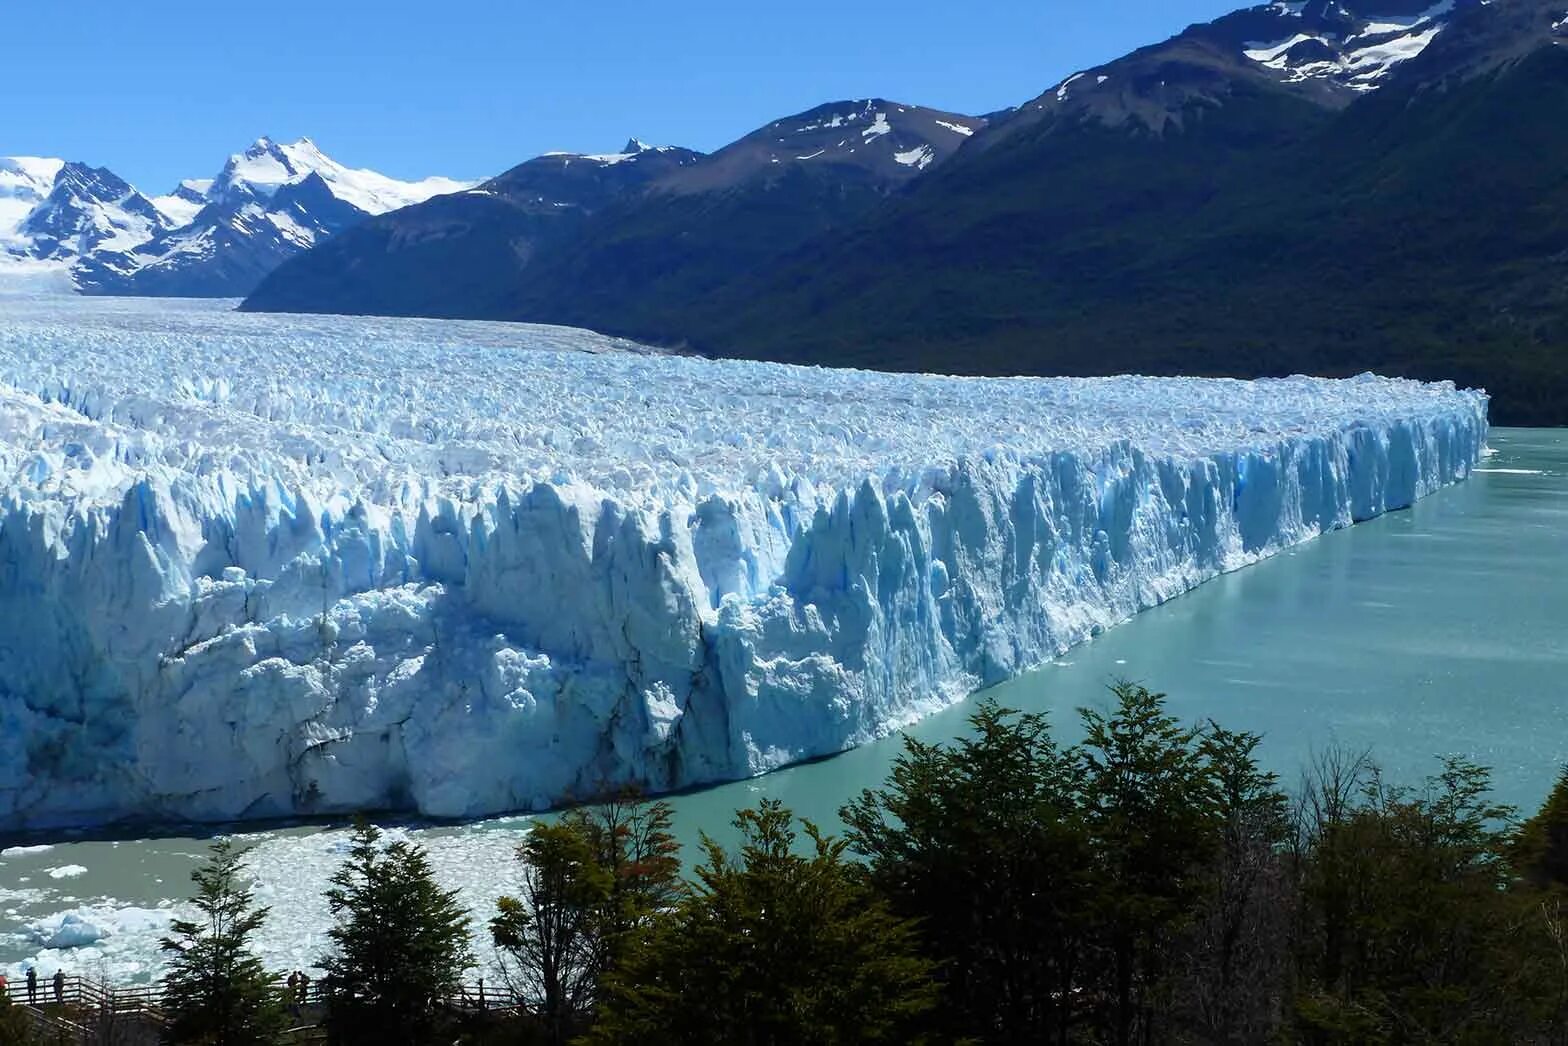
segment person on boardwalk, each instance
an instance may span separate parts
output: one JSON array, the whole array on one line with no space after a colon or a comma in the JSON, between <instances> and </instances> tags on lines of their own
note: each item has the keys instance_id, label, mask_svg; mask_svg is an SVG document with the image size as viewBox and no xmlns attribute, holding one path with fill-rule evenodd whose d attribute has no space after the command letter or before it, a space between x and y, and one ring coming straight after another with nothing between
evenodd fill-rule
<instances>
[{"instance_id":1,"label":"person on boardwalk","mask_svg":"<svg viewBox=\"0 0 1568 1046\"><path fill-rule=\"evenodd\" d=\"M299 984L301 973L297 970L291 972L286 979L286 996L288 1000L291 1014L296 1018L300 1017L299 996Z\"/></svg>"},{"instance_id":2,"label":"person on boardwalk","mask_svg":"<svg viewBox=\"0 0 1568 1046\"><path fill-rule=\"evenodd\" d=\"M310 980L307 974L303 971L297 971L296 993L298 1002L301 1006L306 1005L308 1002Z\"/></svg>"},{"instance_id":3,"label":"person on boardwalk","mask_svg":"<svg viewBox=\"0 0 1568 1046\"><path fill-rule=\"evenodd\" d=\"M64 1002L64 991L65 977L62 969L57 969L52 979L55 1002L61 1006Z\"/></svg>"},{"instance_id":4,"label":"person on boardwalk","mask_svg":"<svg viewBox=\"0 0 1568 1046\"><path fill-rule=\"evenodd\" d=\"M36 967L29 967L26 976L26 985L28 1004L31 1006L36 1005L37 997L37 988L38 980Z\"/></svg>"}]
</instances>

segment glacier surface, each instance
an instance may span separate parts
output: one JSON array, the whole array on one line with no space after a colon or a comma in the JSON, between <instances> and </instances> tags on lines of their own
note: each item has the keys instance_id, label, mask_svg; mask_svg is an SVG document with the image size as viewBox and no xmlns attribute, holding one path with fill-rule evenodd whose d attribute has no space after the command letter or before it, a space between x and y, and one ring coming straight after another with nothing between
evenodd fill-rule
<instances>
[{"instance_id":1,"label":"glacier surface","mask_svg":"<svg viewBox=\"0 0 1568 1046\"><path fill-rule=\"evenodd\" d=\"M235 314L208 303L0 298L0 830L144 819L219 820L387 808L453 818L540 807L627 781L655 790L746 776L858 744L1035 665L1143 609L1319 533L1393 510L1469 473L1486 443L1486 395L1407 380L979 379L883 374L665 356L583 331L514 325Z\"/></svg>"}]
</instances>

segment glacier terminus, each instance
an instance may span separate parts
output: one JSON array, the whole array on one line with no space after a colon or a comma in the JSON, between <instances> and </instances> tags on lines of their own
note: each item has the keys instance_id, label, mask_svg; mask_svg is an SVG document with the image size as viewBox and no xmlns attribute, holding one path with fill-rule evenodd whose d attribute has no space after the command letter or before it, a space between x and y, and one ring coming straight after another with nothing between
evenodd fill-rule
<instances>
[{"instance_id":1,"label":"glacier terminus","mask_svg":"<svg viewBox=\"0 0 1568 1046\"><path fill-rule=\"evenodd\" d=\"M960 378L819 369L665 355L585 331L524 325L237 314L224 302L0 297L0 831L155 820L211 821L387 809L452 818L536 809L626 783L657 791L751 775L860 744L1039 664L1145 608L1302 541L1401 507L1469 474L1486 446L1487 396L1448 384L1389 379Z\"/></svg>"}]
</instances>

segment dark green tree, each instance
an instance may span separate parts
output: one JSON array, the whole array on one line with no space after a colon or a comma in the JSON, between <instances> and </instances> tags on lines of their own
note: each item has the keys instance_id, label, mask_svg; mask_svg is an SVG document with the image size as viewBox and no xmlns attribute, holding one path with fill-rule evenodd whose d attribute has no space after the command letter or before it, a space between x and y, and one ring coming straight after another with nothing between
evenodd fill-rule
<instances>
[{"instance_id":1,"label":"dark green tree","mask_svg":"<svg viewBox=\"0 0 1568 1046\"><path fill-rule=\"evenodd\" d=\"M633 793L624 793L569 812L563 820L578 824L597 850L600 865L609 872L611 881L610 904L600 929L600 966L607 970L615 965L621 945L656 913L674 906L683 892L678 843L673 833L673 808L665 801L646 801Z\"/></svg>"},{"instance_id":2,"label":"dark green tree","mask_svg":"<svg viewBox=\"0 0 1568 1046\"><path fill-rule=\"evenodd\" d=\"M1077 1007L1093 880L1087 826L1079 808L1080 764L1074 753L1057 747L1043 715L1021 715L987 700L969 719L974 735L949 745L929 745L908 737L884 788L865 792L841 811L851 847L866 859L872 884L899 915L916 919L930 955L941 957L942 1005L932 1019L945 1037L971 1036L991 1041L1067 1042Z\"/></svg>"},{"instance_id":3,"label":"dark green tree","mask_svg":"<svg viewBox=\"0 0 1568 1046\"><path fill-rule=\"evenodd\" d=\"M1544 1042L1568 1043L1568 768L1564 769L1539 811L1521 825L1512 841L1509 854L1516 880L1514 892L1525 944L1530 953L1533 988L1533 1011Z\"/></svg>"},{"instance_id":4,"label":"dark green tree","mask_svg":"<svg viewBox=\"0 0 1568 1046\"><path fill-rule=\"evenodd\" d=\"M1514 893L1525 943L1529 947L1534 990L1532 994L1534 1013L1545 1042L1568 1043L1568 768L1564 768L1540 810L1521 825L1510 844L1509 855L1516 881Z\"/></svg>"},{"instance_id":5,"label":"dark green tree","mask_svg":"<svg viewBox=\"0 0 1568 1046\"><path fill-rule=\"evenodd\" d=\"M0 1043L4 1046L33 1046L41 1040L36 1033L33 1019L21 1005L15 1005L4 994L0 992Z\"/></svg>"},{"instance_id":6,"label":"dark green tree","mask_svg":"<svg viewBox=\"0 0 1568 1046\"><path fill-rule=\"evenodd\" d=\"M536 827L517 854L522 867L520 895L501 898L491 928L510 986L535 1010L552 1042L564 1041L587 1023L606 972L615 966L627 942L657 914L675 904L681 896L679 845L671 832L673 811L667 802L646 802L634 795L622 794L565 813L556 824Z\"/></svg>"},{"instance_id":7,"label":"dark green tree","mask_svg":"<svg viewBox=\"0 0 1568 1046\"><path fill-rule=\"evenodd\" d=\"M333 877L325 898L337 922L327 932L335 948L321 960L329 993L329 1030L335 1042L424 1044L437 1039L443 1022L440 1003L460 992L463 973L473 965L468 936L470 920L455 891L443 890L437 882L424 849L403 839L383 845L379 829L365 823L355 827L349 858Z\"/></svg>"},{"instance_id":8,"label":"dark green tree","mask_svg":"<svg viewBox=\"0 0 1568 1046\"><path fill-rule=\"evenodd\" d=\"M1226 730L1211 721L1200 740L1200 750L1215 784L1220 840L1207 872L1209 882L1179 956L1178 1025L1189 1028L1206 1043L1253 1043L1267 1040L1282 1021L1290 974L1289 937L1292 909L1286 851L1290 833L1289 800L1280 789L1277 775L1261 770L1256 757L1260 735Z\"/></svg>"},{"instance_id":9,"label":"dark green tree","mask_svg":"<svg viewBox=\"0 0 1568 1046\"><path fill-rule=\"evenodd\" d=\"M1518 875L1539 888L1559 887L1568 890L1568 768L1561 770L1553 788L1539 811L1521 826L1512 846L1510 856Z\"/></svg>"},{"instance_id":10,"label":"dark green tree","mask_svg":"<svg viewBox=\"0 0 1568 1046\"><path fill-rule=\"evenodd\" d=\"M796 853L792 815L776 801L764 801L758 809L739 812L736 823L744 838L738 857L704 837L706 863L695 870L699 881L672 911L645 926L607 979L607 994L589 1041L607 1043L739 1044L743 1046L899 1042L916 1040L915 1024L932 1006L937 994L928 963L918 955L914 930L873 894L861 870L844 859L845 844L804 823L810 853Z\"/></svg>"},{"instance_id":11,"label":"dark green tree","mask_svg":"<svg viewBox=\"0 0 1568 1046\"><path fill-rule=\"evenodd\" d=\"M1111 687L1117 703L1111 714L1081 709L1087 735L1079 751L1083 775L1084 811L1093 840L1097 914L1104 975L1096 995L1108 999L1110 1038L1119 1045L1154 1039L1153 1029L1168 1026L1171 957L1180 935L1186 930L1211 887L1210 871L1221 844L1223 824L1220 790L1197 729L1181 725L1165 708L1165 696L1126 681Z\"/></svg>"},{"instance_id":12,"label":"dark green tree","mask_svg":"<svg viewBox=\"0 0 1568 1046\"><path fill-rule=\"evenodd\" d=\"M1465 760L1452 757L1422 791L1389 786L1374 766L1365 771L1361 798L1334 817L1312 825L1301 875L1303 971L1309 977L1297 1001L1297 1020L1305 1037L1319 1042L1516 1042L1522 1035L1531 988L1522 952L1516 900L1508 895L1507 834L1503 829L1512 812L1489 799L1490 771Z\"/></svg>"},{"instance_id":13,"label":"dark green tree","mask_svg":"<svg viewBox=\"0 0 1568 1046\"><path fill-rule=\"evenodd\" d=\"M498 913L491 921L492 938L503 957L503 968L510 986L538 1017L550 1043L564 1043L585 1025L597 997L601 970L601 935L612 900L613 874L602 864L592 837L578 821L564 820L560 823L535 825L517 855L522 867L520 897L504 896L498 900Z\"/></svg>"},{"instance_id":14,"label":"dark green tree","mask_svg":"<svg viewBox=\"0 0 1568 1046\"><path fill-rule=\"evenodd\" d=\"M163 982L163 1000L169 1020L169 1038L175 1042L231 1046L272 1043L284 1027L284 1010L277 984L251 950L250 942L267 918L270 909L255 906L251 889L244 883L243 860L245 852L226 839L212 845L207 861L191 874L197 890L192 902L200 918L173 920L171 935L160 942L170 966Z\"/></svg>"}]
</instances>

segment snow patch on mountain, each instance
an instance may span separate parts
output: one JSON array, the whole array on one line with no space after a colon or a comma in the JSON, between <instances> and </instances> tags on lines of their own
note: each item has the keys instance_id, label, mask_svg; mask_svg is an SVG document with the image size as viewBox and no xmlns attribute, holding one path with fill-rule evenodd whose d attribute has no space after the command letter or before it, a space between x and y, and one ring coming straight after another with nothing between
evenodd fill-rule
<instances>
[{"instance_id":1,"label":"snow patch on mountain","mask_svg":"<svg viewBox=\"0 0 1568 1046\"><path fill-rule=\"evenodd\" d=\"M1056 94L1058 102L1064 102L1068 100L1069 96L1069 90L1072 84L1086 75L1086 73L1080 72L1072 75L1065 79L1057 88Z\"/></svg>"},{"instance_id":2,"label":"snow patch on mountain","mask_svg":"<svg viewBox=\"0 0 1568 1046\"><path fill-rule=\"evenodd\" d=\"M0 251L19 255L29 245L22 233L22 227L27 218L49 195L65 162L58 159L31 157L0 157Z\"/></svg>"},{"instance_id":3,"label":"snow patch on mountain","mask_svg":"<svg viewBox=\"0 0 1568 1046\"><path fill-rule=\"evenodd\" d=\"M632 354L609 338L555 328L236 314L194 306L70 300L9 309L0 331L0 563L11 583L0 587L0 829L142 817L224 819L387 807L455 817L537 806L620 782L660 789L752 774L855 745L1045 660L1146 607L1298 542L1409 503L1468 474L1486 440L1486 396L1403 380L957 379Z\"/></svg>"},{"instance_id":4,"label":"snow patch on mountain","mask_svg":"<svg viewBox=\"0 0 1568 1046\"><path fill-rule=\"evenodd\" d=\"M1320 37L1303 34L1297 34L1282 41L1275 43L1250 42L1243 52L1246 57L1262 64L1279 63L1275 67L1283 69L1285 65L1281 59L1283 55L1298 44L1310 41L1323 42Z\"/></svg>"},{"instance_id":5,"label":"snow patch on mountain","mask_svg":"<svg viewBox=\"0 0 1568 1046\"><path fill-rule=\"evenodd\" d=\"M188 179L182 181L171 194L151 198L154 206L169 219L173 226L180 227L190 224L208 203L208 195L215 179Z\"/></svg>"},{"instance_id":6,"label":"snow patch on mountain","mask_svg":"<svg viewBox=\"0 0 1568 1046\"><path fill-rule=\"evenodd\" d=\"M733 163L743 153L765 156L770 165L792 160L863 166L900 180L943 160L960 144L951 137L967 138L986 125L985 120L877 99L860 99L826 104L772 123L713 155L717 166Z\"/></svg>"},{"instance_id":7,"label":"snow patch on mountain","mask_svg":"<svg viewBox=\"0 0 1568 1046\"><path fill-rule=\"evenodd\" d=\"M1241 46L1244 57L1282 75L1284 82L1329 81L1356 92L1372 91L1400 64L1418 56L1436 39L1456 10L1456 0L1444 0L1414 14L1355 13L1343 4L1330 4L1314 10L1308 27L1308 4L1275 5L1254 11L1273 11L1285 32L1274 40L1248 40ZM1237 18L1250 16L1256 12L1244 12Z\"/></svg>"}]
</instances>

